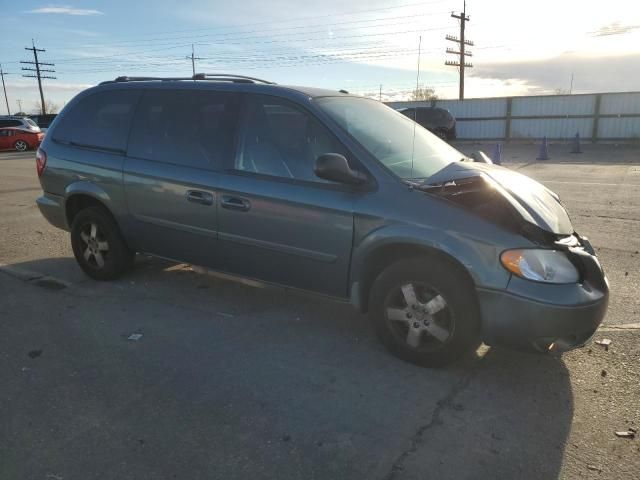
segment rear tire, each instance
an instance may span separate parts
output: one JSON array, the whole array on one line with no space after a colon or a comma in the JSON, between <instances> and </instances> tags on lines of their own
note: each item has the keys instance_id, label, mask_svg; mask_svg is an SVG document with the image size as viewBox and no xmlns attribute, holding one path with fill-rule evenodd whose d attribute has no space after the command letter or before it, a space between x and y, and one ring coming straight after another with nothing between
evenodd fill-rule
<instances>
[{"instance_id":1,"label":"rear tire","mask_svg":"<svg viewBox=\"0 0 640 480\"><path fill-rule=\"evenodd\" d=\"M442 140L446 142L449 140L445 131L440 129L435 131L435 135L441 139Z\"/></svg>"},{"instance_id":2,"label":"rear tire","mask_svg":"<svg viewBox=\"0 0 640 480\"><path fill-rule=\"evenodd\" d=\"M375 280L369 296L369 310L378 337L390 352L401 359L421 366L440 367L451 363L466 353L476 350L480 344L480 316L474 289L470 281L448 262L436 257L417 257L399 261L389 266Z\"/></svg>"},{"instance_id":3,"label":"rear tire","mask_svg":"<svg viewBox=\"0 0 640 480\"><path fill-rule=\"evenodd\" d=\"M14 147L16 151L23 152L27 150L28 150L29 146L28 145L25 141L21 140L17 140L14 144Z\"/></svg>"},{"instance_id":4,"label":"rear tire","mask_svg":"<svg viewBox=\"0 0 640 480\"><path fill-rule=\"evenodd\" d=\"M132 266L135 254L128 248L114 219L104 208L96 207L88 207L76 214L73 220L71 228L71 243L75 258L82 270L90 277L97 280L111 280L120 276Z\"/></svg>"}]
</instances>

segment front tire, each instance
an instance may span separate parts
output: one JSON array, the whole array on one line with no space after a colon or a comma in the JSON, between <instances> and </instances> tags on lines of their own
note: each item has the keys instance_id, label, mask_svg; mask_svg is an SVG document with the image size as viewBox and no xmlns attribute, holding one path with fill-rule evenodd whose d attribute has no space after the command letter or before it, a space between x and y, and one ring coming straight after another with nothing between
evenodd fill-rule
<instances>
[{"instance_id":1,"label":"front tire","mask_svg":"<svg viewBox=\"0 0 640 480\"><path fill-rule=\"evenodd\" d=\"M452 363L464 354L475 350L479 346L480 316L473 286L465 276L458 272L457 267L437 257L418 257L399 261L386 268L375 281L370 292L369 309L378 337L390 352L401 359L421 366L440 367Z\"/></svg>"},{"instance_id":2,"label":"front tire","mask_svg":"<svg viewBox=\"0 0 640 480\"><path fill-rule=\"evenodd\" d=\"M82 270L90 277L97 280L111 280L117 278L131 267L135 253L128 248L113 217L105 209L98 207L89 207L82 210L74 217L71 228L71 243L75 258Z\"/></svg>"}]
</instances>

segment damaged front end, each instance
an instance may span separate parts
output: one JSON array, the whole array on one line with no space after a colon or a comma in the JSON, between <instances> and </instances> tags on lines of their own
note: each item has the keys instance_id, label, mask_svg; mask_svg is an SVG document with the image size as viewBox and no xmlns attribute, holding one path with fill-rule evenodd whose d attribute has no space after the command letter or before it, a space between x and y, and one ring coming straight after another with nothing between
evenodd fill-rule
<instances>
[{"instance_id":1,"label":"damaged front end","mask_svg":"<svg viewBox=\"0 0 640 480\"><path fill-rule=\"evenodd\" d=\"M552 247L556 241L575 234L567 213L556 194L537 182L523 175L492 165L466 164L464 162L450 165L434 175L424 183L411 185L416 189L451 202L511 232L519 234L538 245Z\"/></svg>"},{"instance_id":2,"label":"damaged front end","mask_svg":"<svg viewBox=\"0 0 640 480\"><path fill-rule=\"evenodd\" d=\"M512 274L504 292L480 288L478 292L483 322L483 341L489 345L502 345L545 352L558 353L582 346L594 333L604 317L608 302L609 285L603 270L589 241L575 232L568 216L557 195L532 179L501 167L461 162L446 167L422 183L411 185L416 189L454 204L530 241L534 246L514 245L513 249L503 251L500 256L501 265ZM516 318L512 312L519 312Z\"/></svg>"}]
</instances>

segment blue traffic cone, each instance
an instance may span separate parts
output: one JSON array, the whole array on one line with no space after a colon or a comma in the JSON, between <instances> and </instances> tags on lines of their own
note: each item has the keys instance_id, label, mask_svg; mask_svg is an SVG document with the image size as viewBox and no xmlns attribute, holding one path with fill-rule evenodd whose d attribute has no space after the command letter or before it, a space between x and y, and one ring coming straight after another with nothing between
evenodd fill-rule
<instances>
[{"instance_id":1,"label":"blue traffic cone","mask_svg":"<svg viewBox=\"0 0 640 480\"><path fill-rule=\"evenodd\" d=\"M548 149L548 143L547 138L548 137L544 136L542 143L540 147L539 156L538 154L537 160L549 160Z\"/></svg>"},{"instance_id":2,"label":"blue traffic cone","mask_svg":"<svg viewBox=\"0 0 640 480\"><path fill-rule=\"evenodd\" d=\"M579 132L577 132L572 142L572 148L570 152L571 153L580 154L578 153L583 153L581 149Z\"/></svg>"},{"instance_id":3,"label":"blue traffic cone","mask_svg":"<svg viewBox=\"0 0 640 480\"><path fill-rule=\"evenodd\" d=\"M501 165L501 144L497 143L495 147L492 155L491 158L494 164Z\"/></svg>"}]
</instances>

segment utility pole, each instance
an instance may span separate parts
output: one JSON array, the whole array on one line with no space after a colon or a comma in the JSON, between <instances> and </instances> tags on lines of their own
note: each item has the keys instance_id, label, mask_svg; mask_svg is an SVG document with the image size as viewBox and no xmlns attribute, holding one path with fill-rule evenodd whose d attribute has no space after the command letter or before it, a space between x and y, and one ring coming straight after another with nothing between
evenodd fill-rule
<instances>
[{"instance_id":1,"label":"utility pole","mask_svg":"<svg viewBox=\"0 0 640 480\"><path fill-rule=\"evenodd\" d=\"M454 42L458 44L458 49L457 51L451 48L446 48L446 53L451 54L459 55L459 60L455 61L445 61L445 65L451 66L455 66L459 68L459 99L464 101L464 90L465 68L473 68L473 63L467 63L465 57L472 57L472 52L466 51L465 47L475 45L472 41L465 39L465 32L466 22L470 21L470 17L466 15L466 0L464 1L463 11L456 15L455 13L451 12L451 17L460 20L460 38L450 35L446 35L446 40Z\"/></svg>"},{"instance_id":2,"label":"utility pole","mask_svg":"<svg viewBox=\"0 0 640 480\"><path fill-rule=\"evenodd\" d=\"M379 101L382 101L382 84L380 84L379 91Z\"/></svg>"},{"instance_id":3,"label":"utility pole","mask_svg":"<svg viewBox=\"0 0 640 480\"><path fill-rule=\"evenodd\" d=\"M23 77L30 78L37 78L41 102L41 113L46 115L46 109L42 86L42 79L55 79L57 77L42 75L44 73L55 73L55 70L49 69L42 69L41 66L49 66L53 68L54 64L50 63L39 62L38 57L38 52L44 52L47 50L36 48L32 39L32 48L25 47L25 50L33 51L34 61L23 61L19 62L22 64L34 65L35 68L22 67L22 70L27 71L35 72L35 74L23 75Z\"/></svg>"},{"instance_id":4,"label":"utility pole","mask_svg":"<svg viewBox=\"0 0 640 480\"><path fill-rule=\"evenodd\" d=\"M194 56L194 46L192 43L192 51L191 55L186 57L186 59L191 59L192 65L192 71L194 77L195 75L195 60L201 60L202 58Z\"/></svg>"},{"instance_id":5,"label":"utility pole","mask_svg":"<svg viewBox=\"0 0 640 480\"><path fill-rule=\"evenodd\" d=\"M11 115L8 99L7 94L4 78L4 75L7 75L8 73L3 71L1 64L0 65L0 76L2 79L2 83L6 105L8 115Z\"/></svg>"},{"instance_id":6,"label":"utility pole","mask_svg":"<svg viewBox=\"0 0 640 480\"><path fill-rule=\"evenodd\" d=\"M18 105L19 110L19 114L21 112L23 112L22 107L22 103L21 99L17 99L16 101Z\"/></svg>"},{"instance_id":7,"label":"utility pole","mask_svg":"<svg viewBox=\"0 0 640 480\"><path fill-rule=\"evenodd\" d=\"M571 75L570 86L569 92L570 96L572 94L574 78L574 74L573 71Z\"/></svg>"}]
</instances>

